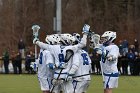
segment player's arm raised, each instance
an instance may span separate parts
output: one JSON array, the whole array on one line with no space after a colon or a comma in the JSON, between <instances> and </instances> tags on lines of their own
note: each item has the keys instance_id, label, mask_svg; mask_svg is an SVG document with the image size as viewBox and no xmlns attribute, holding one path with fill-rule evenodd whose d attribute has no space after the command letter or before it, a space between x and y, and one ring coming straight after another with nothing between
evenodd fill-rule
<instances>
[{"instance_id":1,"label":"player's arm raised","mask_svg":"<svg viewBox=\"0 0 140 93\"><path fill-rule=\"evenodd\" d=\"M90 29L90 26L87 24L85 24L82 30L83 32L82 31L83 35L83 38L82 38L80 43L78 45L79 48L82 48L86 46L87 42L87 37L89 33Z\"/></svg>"},{"instance_id":2,"label":"player's arm raised","mask_svg":"<svg viewBox=\"0 0 140 93\"><path fill-rule=\"evenodd\" d=\"M41 49L51 50L50 49L52 45L47 44L40 41L39 40L38 38L34 38L33 40L33 44L34 44L38 45Z\"/></svg>"},{"instance_id":3,"label":"player's arm raised","mask_svg":"<svg viewBox=\"0 0 140 93\"><path fill-rule=\"evenodd\" d=\"M73 51L76 52L77 52L78 49L81 49L86 46L87 42L87 37L89 33L90 29L90 26L87 24L86 23L83 27L82 31L83 35L83 36L81 40L78 44L73 46Z\"/></svg>"}]
</instances>

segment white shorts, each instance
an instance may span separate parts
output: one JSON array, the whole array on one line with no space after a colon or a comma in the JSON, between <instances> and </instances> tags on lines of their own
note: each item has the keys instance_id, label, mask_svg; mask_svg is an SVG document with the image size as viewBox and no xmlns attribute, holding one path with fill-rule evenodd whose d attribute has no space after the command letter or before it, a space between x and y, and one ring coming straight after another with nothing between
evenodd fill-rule
<instances>
[{"instance_id":1,"label":"white shorts","mask_svg":"<svg viewBox=\"0 0 140 93\"><path fill-rule=\"evenodd\" d=\"M40 85L42 91L50 90L51 86L51 84L49 80L48 79L38 78Z\"/></svg>"},{"instance_id":2,"label":"white shorts","mask_svg":"<svg viewBox=\"0 0 140 93\"><path fill-rule=\"evenodd\" d=\"M90 82L90 80L85 80L81 81L73 81L74 90L75 92L73 93L81 93L85 92L86 93L87 90L89 86Z\"/></svg>"},{"instance_id":3,"label":"white shorts","mask_svg":"<svg viewBox=\"0 0 140 93\"><path fill-rule=\"evenodd\" d=\"M72 81L68 81L66 82L64 81L63 83L56 85L55 86L53 90L53 93L60 93L60 91L63 91L63 93L73 93L74 91L74 90L73 86Z\"/></svg>"},{"instance_id":4,"label":"white shorts","mask_svg":"<svg viewBox=\"0 0 140 93\"><path fill-rule=\"evenodd\" d=\"M72 81L69 81L65 82L65 81L61 84L63 93L73 93L74 91L74 90L73 86Z\"/></svg>"},{"instance_id":5,"label":"white shorts","mask_svg":"<svg viewBox=\"0 0 140 93\"><path fill-rule=\"evenodd\" d=\"M61 93L59 92L63 90L62 89L61 84L58 84L57 86L56 84L53 90L53 93Z\"/></svg>"},{"instance_id":6,"label":"white shorts","mask_svg":"<svg viewBox=\"0 0 140 93\"><path fill-rule=\"evenodd\" d=\"M117 88L118 86L118 79L119 77L106 76L104 76L104 89L111 88Z\"/></svg>"}]
</instances>

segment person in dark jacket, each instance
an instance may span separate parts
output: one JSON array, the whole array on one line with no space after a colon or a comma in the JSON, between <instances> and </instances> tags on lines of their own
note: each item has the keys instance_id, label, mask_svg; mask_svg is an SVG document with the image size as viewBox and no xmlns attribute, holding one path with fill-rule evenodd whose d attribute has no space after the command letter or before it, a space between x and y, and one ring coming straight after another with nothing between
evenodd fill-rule
<instances>
[{"instance_id":1,"label":"person in dark jacket","mask_svg":"<svg viewBox=\"0 0 140 93\"><path fill-rule=\"evenodd\" d=\"M134 75L140 75L140 54L138 52L137 54L134 66Z\"/></svg>"},{"instance_id":2,"label":"person in dark jacket","mask_svg":"<svg viewBox=\"0 0 140 93\"><path fill-rule=\"evenodd\" d=\"M128 60L129 58L128 64L130 67L130 74L133 75L134 75L134 62L136 57L134 52L130 49L127 55Z\"/></svg>"},{"instance_id":3,"label":"person in dark jacket","mask_svg":"<svg viewBox=\"0 0 140 93\"><path fill-rule=\"evenodd\" d=\"M29 51L28 51L25 58L25 69L29 75L30 72L31 74L32 68L30 67L31 61L31 55Z\"/></svg>"},{"instance_id":4,"label":"person in dark jacket","mask_svg":"<svg viewBox=\"0 0 140 93\"><path fill-rule=\"evenodd\" d=\"M128 66L128 60L127 55L123 54L121 58L122 71L123 76L124 75L128 75L128 68L127 70Z\"/></svg>"},{"instance_id":5,"label":"person in dark jacket","mask_svg":"<svg viewBox=\"0 0 140 93\"><path fill-rule=\"evenodd\" d=\"M138 63L137 68L138 68L137 71L137 75L140 75L140 52L137 60L137 65Z\"/></svg>"},{"instance_id":6,"label":"person in dark jacket","mask_svg":"<svg viewBox=\"0 0 140 93\"><path fill-rule=\"evenodd\" d=\"M4 64L5 74L8 74L9 72L9 67L8 69L9 61L9 54L8 49L6 49L3 54L3 58Z\"/></svg>"},{"instance_id":7,"label":"person in dark jacket","mask_svg":"<svg viewBox=\"0 0 140 93\"><path fill-rule=\"evenodd\" d=\"M18 48L21 55L21 58L25 58L25 44L21 38L20 41L18 43Z\"/></svg>"},{"instance_id":8,"label":"person in dark jacket","mask_svg":"<svg viewBox=\"0 0 140 93\"><path fill-rule=\"evenodd\" d=\"M12 55L12 62L14 70L14 74L22 74L22 59L20 54L19 51L16 55L16 53Z\"/></svg>"},{"instance_id":9,"label":"person in dark jacket","mask_svg":"<svg viewBox=\"0 0 140 93\"><path fill-rule=\"evenodd\" d=\"M101 73L101 69L100 64L101 55L100 55L96 53L94 59L95 57L94 61L96 66L97 72L97 74L100 74Z\"/></svg>"},{"instance_id":10,"label":"person in dark jacket","mask_svg":"<svg viewBox=\"0 0 140 93\"><path fill-rule=\"evenodd\" d=\"M137 51L138 53L139 49L139 43L137 39L134 40L135 51Z\"/></svg>"},{"instance_id":11,"label":"person in dark jacket","mask_svg":"<svg viewBox=\"0 0 140 93\"><path fill-rule=\"evenodd\" d=\"M13 67L14 73L15 74L17 74L17 68L16 57L16 53L17 52L13 51L12 52L11 58Z\"/></svg>"},{"instance_id":12,"label":"person in dark jacket","mask_svg":"<svg viewBox=\"0 0 140 93\"><path fill-rule=\"evenodd\" d=\"M125 39L122 43L122 50L124 54L128 53L128 47L129 45L127 40Z\"/></svg>"},{"instance_id":13,"label":"person in dark jacket","mask_svg":"<svg viewBox=\"0 0 140 93\"><path fill-rule=\"evenodd\" d=\"M18 51L16 58L16 63L18 70L18 74L22 74L22 60L21 55Z\"/></svg>"}]
</instances>

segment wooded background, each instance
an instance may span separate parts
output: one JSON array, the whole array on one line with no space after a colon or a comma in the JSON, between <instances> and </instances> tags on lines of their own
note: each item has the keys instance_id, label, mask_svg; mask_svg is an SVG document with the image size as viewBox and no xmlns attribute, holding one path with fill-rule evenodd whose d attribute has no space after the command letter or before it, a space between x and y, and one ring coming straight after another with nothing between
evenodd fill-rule
<instances>
[{"instance_id":1,"label":"wooded background","mask_svg":"<svg viewBox=\"0 0 140 93\"><path fill-rule=\"evenodd\" d=\"M90 25L92 30L99 34L103 34L104 31L109 30L116 31L117 33L117 41L125 39L127 39L131 45L132 44L135 38L139 40L140 40L140 25L139 27L140 21L140 0L62 0L62 32L64 33L66 32L71 33L76 32L81 33L81 30L84 24L87 23ZM31 28L33 24L37 24L41 27L40 32L40 37L43 42L46 35L47 34L55 33L53 30L53 17L55 13L54 10L54 0L0 0L0 47L1 45L0 51L0 55L5 48L9 48L11 52L11 50L16 50L17 48L17 44L20 38L23 38L24 42L25 42L26 46L32 47L32 32Z\"/></svg>"}]
</instances>

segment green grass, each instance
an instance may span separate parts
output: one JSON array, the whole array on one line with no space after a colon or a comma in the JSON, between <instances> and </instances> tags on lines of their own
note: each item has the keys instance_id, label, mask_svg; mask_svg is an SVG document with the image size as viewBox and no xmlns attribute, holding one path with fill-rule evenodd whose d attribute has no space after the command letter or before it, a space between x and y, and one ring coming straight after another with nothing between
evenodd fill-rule
<instances>
[{"instance_id":1,"label":"green grass","mask_svg":"<svg viewBox=\"0 0 140 93\"><path fill-rule=\"evenodd\" d=\"M0 93L43 93L40 90L36 75L5 75L1 74L0 77ZM113 90L113 93L140 93L140 78L138 75L137 77L131 76L121 76L119 79L119 88ZM92 77L92 81L89 88L87 93L103 93L102 77L101 76L93 75Z\"/></svg>"}]
</instances>

